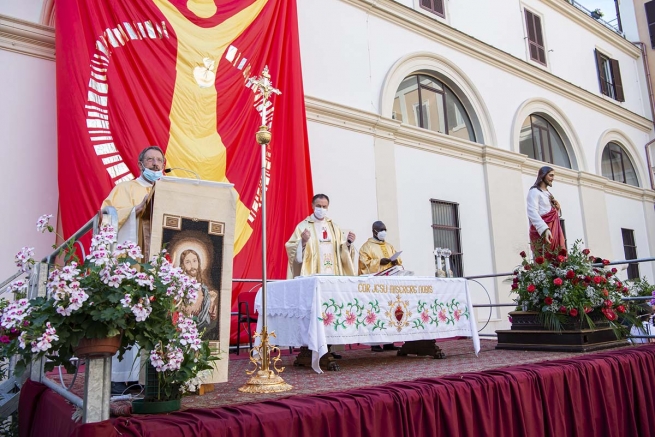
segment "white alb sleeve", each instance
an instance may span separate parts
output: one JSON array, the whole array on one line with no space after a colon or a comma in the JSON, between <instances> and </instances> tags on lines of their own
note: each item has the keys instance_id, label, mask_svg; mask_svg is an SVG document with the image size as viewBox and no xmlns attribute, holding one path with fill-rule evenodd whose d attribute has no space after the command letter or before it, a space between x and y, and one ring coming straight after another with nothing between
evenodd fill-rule
<instances>
[{"instance_id":1,"label":"white alb sleeve","mask_svg":"<svg viewBox=\"0 0 655 437\"><path fill-rule=\"evenodd\" d=\"M298 243L298 248L297 246L295 261L300 264L302 264L303 260L303 255L302 238Z\"/></svg>"},{"instance_id":2,"label":"white alb sleeve","mask_svg":"<svg viewBox=\"0 0 655 437\"><path fill-rule=\"evenodd\" d=\"M548 229L548 225L544 221L539 213L539 200L541 194L539 190L535 189L530 189L528 193L527 200L527 213L529 220L530 224L533 225L539 234L542 235L545 230Z\"/></svg>"}]
</instances>

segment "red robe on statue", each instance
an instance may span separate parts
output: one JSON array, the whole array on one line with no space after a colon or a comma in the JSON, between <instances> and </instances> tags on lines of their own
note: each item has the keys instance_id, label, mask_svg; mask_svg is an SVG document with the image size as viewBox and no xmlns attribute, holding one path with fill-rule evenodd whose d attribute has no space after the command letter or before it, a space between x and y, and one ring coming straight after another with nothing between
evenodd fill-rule
<instances>
[{"instance_id":1,"label":"red robe on statue","mask_svg":"<svg viewBox=\"0 0 655 437\"><path fill-rule=\"evenodd\" d=\"M558 210L553 207L549 212L541 216L541 217L548 226L551 232L552 238L550 246L548 246L545 240L540 236L535 227L531 224L529 232L532 250L536 254L540 254L545 250L554 253L558 252L560 248L564 248L566 247L564 234L560 225L559 214Z\"/></svg>"}]
</instances>

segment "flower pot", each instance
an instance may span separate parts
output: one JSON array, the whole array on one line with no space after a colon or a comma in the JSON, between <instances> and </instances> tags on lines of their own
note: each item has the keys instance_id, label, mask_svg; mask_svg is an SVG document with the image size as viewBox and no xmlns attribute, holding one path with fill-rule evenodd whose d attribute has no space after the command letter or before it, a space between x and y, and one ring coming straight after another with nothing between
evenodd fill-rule
<instances>
[{"instance_id":1,"label":"flower pot","mask_svg":"<svg viewBox=\"0 0 655 437\"><path fill-rule=\"evenodd\" d=\"M111 356L115 354L121 346L122 334L120 334L115 336L106 338L81 338L77 346L73 348L75 355L79 358L90 358Z\"/></svg>"},{"instance_id":2,"label":"flower pot","mask_svg":"<svg viewBox=\"0 0 655 437\"><path fill-rule=\"evenodd\" d=\"M597 20L598 20L603 16L598 13L594 11L592 11L591 14L592 18L596 19Z\"/></svg>"},{"instance_id":3,"label":"flower pot","mask_svg":"<svg viewBox=\"0 0 655 437\"><path fill-rule=\"evenodd\" d=\"M593 330L579 317L569 317L561 325L562 330L558 332L549 329L542 324L539 318L539 313L535 311L515 311L509 313L512 320L511 330L497 330L498 340L497 349L533 350L550 351L583 352L605 349L627 345L626 339L617 339L607 320L602 314L594 312L589 314L595 326Z\"/></svg>"},{"instance_id":4,"label":"flower pot","mask_svg":"<svg viewBox=\"0 0 655 437\"><path fill-rule=\"evenodd\" d=\"M132 401L132 414L156 414L167 413L180 410L181 406L181 399L177 399L161 401L147 401L143 399L139 399Z\"/></svg>"}]
</instances>

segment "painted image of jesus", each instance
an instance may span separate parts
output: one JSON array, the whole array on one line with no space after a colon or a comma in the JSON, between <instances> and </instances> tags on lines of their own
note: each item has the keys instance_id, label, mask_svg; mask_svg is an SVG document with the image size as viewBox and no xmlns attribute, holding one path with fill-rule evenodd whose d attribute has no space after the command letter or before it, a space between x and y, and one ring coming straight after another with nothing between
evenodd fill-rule
<instances>
[{"instance_id":1,"label":"painted image of jesus","mask_svg":"<svg viewBox=\"0 0 655 437\"><path fill-rule=\"evenodd\" d=\"M179 266L186 275L197 280L201 285L196 302L182 310L185 314L196 318L199 331L205 330L210 332L217 322L218 312L218 293L214 290L210 290L203 278L201 261L197 252L192 249L187 249L180 254L179 261Z\"/></svg>"}]
</instances>

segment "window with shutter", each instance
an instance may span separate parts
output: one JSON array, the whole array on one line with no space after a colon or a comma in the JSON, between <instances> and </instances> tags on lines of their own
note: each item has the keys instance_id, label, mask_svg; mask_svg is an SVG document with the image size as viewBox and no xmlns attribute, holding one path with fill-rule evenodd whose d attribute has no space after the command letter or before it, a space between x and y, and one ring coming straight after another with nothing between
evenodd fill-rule
<instances>
[{"instance_id":1,"label":"window with shutter","mask_svg":"<svg viewBox=\"0 0 655 437\"><path fill-rule=\"evenodd\" d=\"M530 57L530 59L540 63L546 66L546 54L543 36L543 33L541 21L541 17L525 9L525 16Z\"/></svg>"},{"instance_id":2,"label":"window with shutter","mask_svg":"<svg viewBox=\"0 0 655 437\"><path fill-rule=\"evenodd\" d=\"M444 0L420 0L420 4L422 8L428 10L433 13L441 17L445 17Z\"/></svg>"},{"instance_id":3,"label":"window with shutter","mask_svg":"<svg viewBox=\"0 0 655 437\"><path fill-rule=\"evenodd\" d=\"M651 48L655 49L655 1L649 1L644 4L646 12L646 15L649 33L651 45Z\"/></svg>"},{"instance_id":4,"label":"window with shutter","mask_svg":"<svg viewBox=\"0 0 655 437\"><path fill-rule=\"evenodd\" d=\"M595 57L599 82L600 90L602 94L621 102L625 101L619 65L618 61L610 58L599 51L595 48Z\"/></svg>"}]
</instances>

